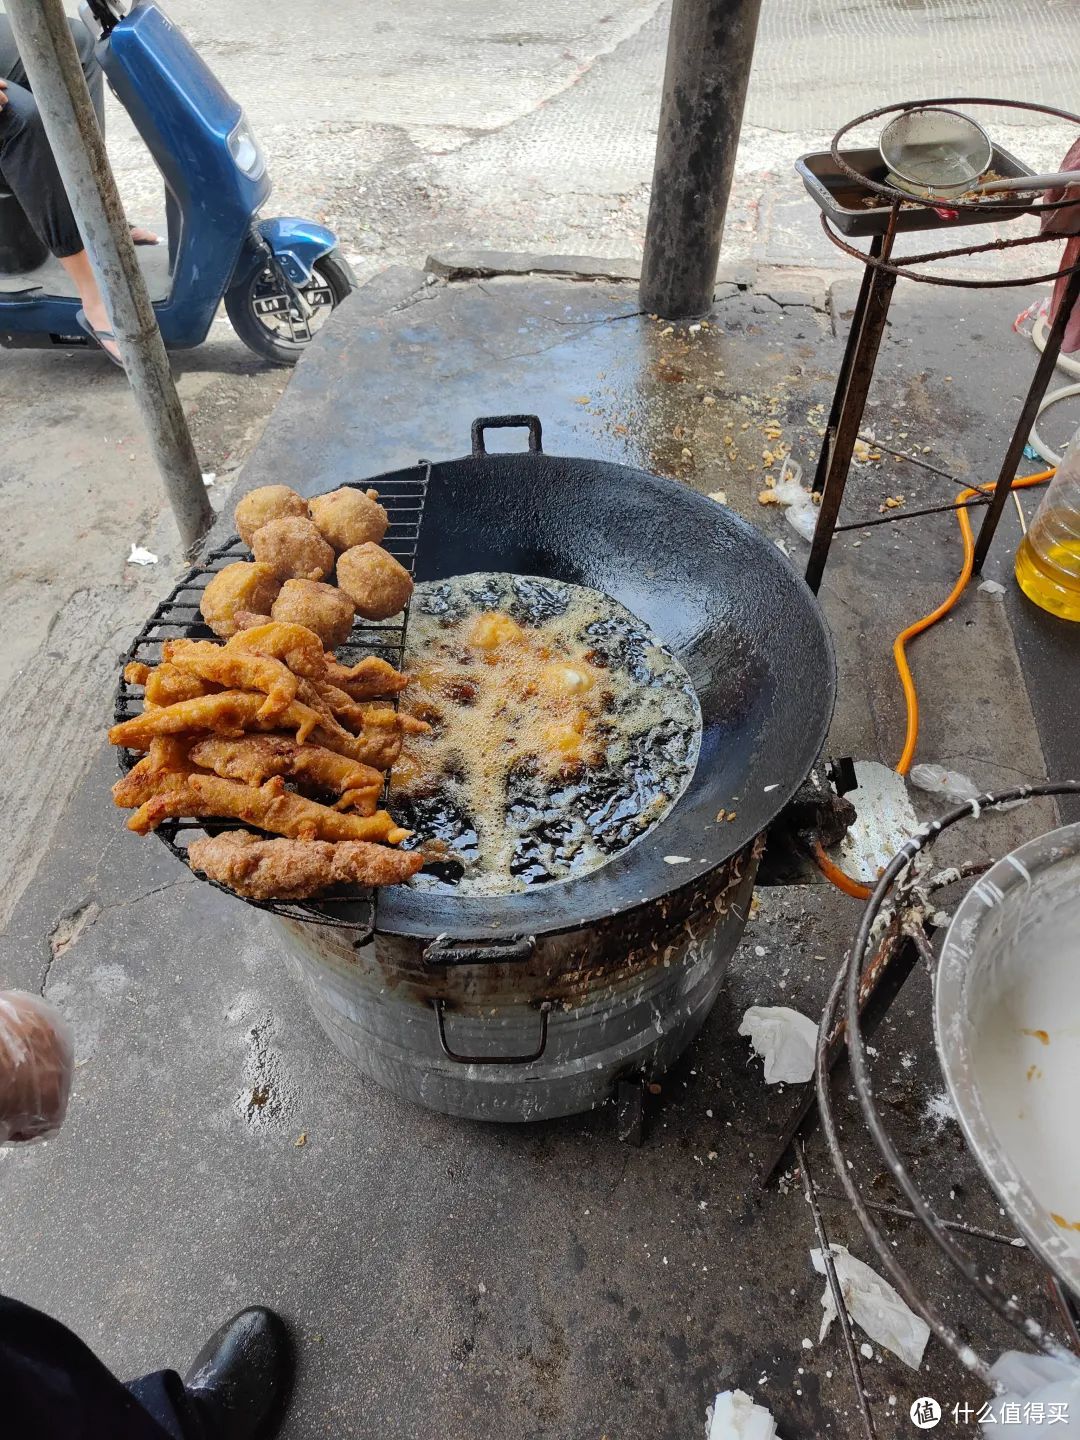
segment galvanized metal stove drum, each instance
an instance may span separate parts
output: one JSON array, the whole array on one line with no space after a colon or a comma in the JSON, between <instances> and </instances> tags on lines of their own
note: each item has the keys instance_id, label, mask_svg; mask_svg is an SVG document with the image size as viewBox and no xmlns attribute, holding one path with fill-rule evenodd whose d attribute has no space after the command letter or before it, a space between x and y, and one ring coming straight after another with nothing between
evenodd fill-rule
<instances>
[{"instance_id":1,"label":"galvanized metal stove drum","mask_svg":"<svg viewBox=\"0 0 1080 1440\"><path fill-rule=\"evenodd\" d=\"M334 1044L372 1078L402 1097L457 1115L500 1120L541 1119L602 1104L620 1076L662 1071L686 1047L708 1015L745 922L764 831L791 799L818 757L834 707L836 661L816 599L773 544L733 512L680 484L620 464L543 454L536 416L474 421L471 456L421 467L426 495L416 504L415 577L422 581L487 571L546 577L601 591L642 620L687 670L700 703L703 724L698 767L667 816L598 869L574 878L492 898L398 886L377 893L266 907L275 912L285 960ZM416 468L357 482L389 497L415 494ZM487 454L486 430L527 427L528 451ZM378 634L355 637L349 657L364 643L395 657L401 636L380 647ZM184 838L176 831L163 837L178 848Z\"/></svg>"}]
</instances>

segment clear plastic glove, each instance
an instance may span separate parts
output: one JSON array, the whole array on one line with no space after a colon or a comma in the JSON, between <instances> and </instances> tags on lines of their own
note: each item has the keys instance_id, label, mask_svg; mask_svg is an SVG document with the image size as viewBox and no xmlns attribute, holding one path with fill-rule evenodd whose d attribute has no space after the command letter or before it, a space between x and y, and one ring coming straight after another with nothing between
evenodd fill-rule
<instances>
[{"instance_id":1,"label":"clear plastic glove","mask_svg":"<svg viewBox=\"0 0 1080 1440\"><path fill-rule=\"evenodd\" d=\"M0 991L0 1143L28 1141L49 1136L60 1127L66 1112L72 1082L74 1059L74 1045L71 1030L56 1008L37 996L21 991Z\"/></svg>"}]
</instances>

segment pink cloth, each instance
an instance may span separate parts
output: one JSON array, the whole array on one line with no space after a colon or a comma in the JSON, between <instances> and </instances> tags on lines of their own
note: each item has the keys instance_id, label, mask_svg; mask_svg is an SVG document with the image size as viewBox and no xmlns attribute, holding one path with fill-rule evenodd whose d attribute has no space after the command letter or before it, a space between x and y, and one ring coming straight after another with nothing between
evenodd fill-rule
<instances>
[{"instance_id":1,"label":"pink cloth","mask_svg":"<svg viewBox=\"0 0 1080 1440\"><path fill-rule=\"evenodd\" d=\"M1076 234L1080 229L1080 206L1070 206L1057 210L1044 212L1041 222L1041 229L1044 234L1062 233L1071 235L1066 244L1061 262L1061 269L1080 264L1080 237ZM1067 324L1061 347L1062 353L1072 353L1080 349L1080 302L1074 308ZM1047 191L1043 198L1051 203L1067 198L1080 202L1080 184ZM1061 276L1055 283L1049 319L1051 325L1058 310L1069 276ZM1080 170L1080 139L1069 150L1060 168L1064 170Z\"/></svg>"}]
</instances>

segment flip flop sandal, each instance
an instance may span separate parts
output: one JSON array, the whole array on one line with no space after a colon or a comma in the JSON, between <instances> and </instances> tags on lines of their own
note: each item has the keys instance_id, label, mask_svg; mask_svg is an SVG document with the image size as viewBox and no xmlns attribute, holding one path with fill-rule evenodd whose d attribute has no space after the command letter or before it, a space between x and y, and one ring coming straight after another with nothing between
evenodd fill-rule
<instances>
[{"instance_id":1,"label":"flip flop sandal","mask_svg":"<svg viewBox=\"0 0 1080 1440\"><path fill-rule=\"evenodd\" d=\"M133 243L137 246L155 246L160 245L164 242L160 236L153 239L143 239L135 238L134 232L142 227L132 225L129 228L132 234Z\"/></svg>"},{"instance_id":2,"label":"flip flop sandal","mask_svg":"<svg viewBox=\"0 0 1080 1440\"><path fill-rule=\"evenodd\" d=\"M122 360L110 351L103 342L110 341L116 345L116 338L112 331L104 330L95 330L88 320L84 311L80 308L76 313L76 319L79 326L101 350L104 355L118 368L124 369Z\"/></svg>"}]
</instances>

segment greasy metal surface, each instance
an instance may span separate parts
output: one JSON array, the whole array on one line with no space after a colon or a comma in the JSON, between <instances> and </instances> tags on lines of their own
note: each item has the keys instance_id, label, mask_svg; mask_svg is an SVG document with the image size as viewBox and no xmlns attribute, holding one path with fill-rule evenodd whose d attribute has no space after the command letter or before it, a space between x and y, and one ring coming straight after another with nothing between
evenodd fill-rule
<instances>
[{"instance_id":1,"label":"greasy metal surface","mask_svg":"<svg viewBox=\"0 0 1080 1440\"><path fill-rule=\"evenodd\" d=\"M851 179L882 195L891 205L901 200L932 207L941 202L921 200L887 183L872 180L853 169L844 157L840 147L842 140L853 131L889 115L896 116L910 110L927 107L988 107L1022 113L1026 117L1043 116L1066 121L1080 127L1080 115L1058 108L1026 101L995 99L984 97L946 97L913 100L890 104L870 110L847 122L837 130L830 145L830 154L841 171ZM1033 202L1026 207L1030 212L1037 213L1059 209L1076 201L1068 199L1054 202ZM949 197L948 208L962 211L983 208L984 202L977 200L962 200Z\"/></svg>"},{"instance_id":2,"label":"greasy metal surface","mask_svg":"<svg viewBox=\"0 0 1080 1440\"><path fill-rule=\"evenodd\" d=\"M841 155L838 142L857 122L851 122L835 135L830 154L841 171L869 189L888 196L891 206L884 231L874 235L866 253L843 242L830 227L826 210L822 210L822 226L836 245L864 265L863 277L817 463L814 488L822 497L805 576L809 588L818 593L836 529L856 439L860 430L881 340L887 323L896 279L901 276L938 285L977 289L1032 283L1032 279L975 281L922 273L911 268L912 264L976 253L980 247L964 247L905 257L905 266L892 262L893 245L905 211L901 193L859 174ZM1034 278L1053 280L1068 274L1067 286L1015 423L975 542L974 571L981 573L1002 516L1027 439L1054 370L1068 318L1080 293L1080 264ZM949 200L949 205L966 218L973 207ZM860 118L866 120L900 107L889 107ZM1000 240L990 242L991 247L1015 243ZM1034 236L1035 242L1062 236ZM1057 209L1053 204L1030 209Z\"/></svg>"},{"instance_id":3,"label":"greasy metal surface","mask_svg":"<svg viewBox=\"0 0 1080 1440\"><path fill-rule=\"evenodd\" d=\"M850 237L863 237L884 233L896 201L867 206L862 203L870 193L863 183L855 181L833 161L831 152L812 152L796 159L795 167L808 193L839 232ZM998 222L1027 212L1027 206L997 200L992 206L983 201L979 211L964 210L953 220L946 218L938 209L923 205L902 207L897 218L896 231L924 231L959 225L974 225ZM855 149L841 152L848 170L880 183L886 173L877 149ZM1008 151L995 145L991 163L992 170L1004 178L1031 174L1027 166Z\"/></svg>"},{"instance_id":4,"label":"greasy metal surface","mask_svg":"<svg viewBox=\"0 0 1080 1440\"><path fill-rule=\"evenodd\" d=\"M675 1061L706 1019L745 924L760 848L755 843L694 884L641 910L539 941L526 960L435 968L425 961L423 942L377 934L370 943L356 945L340 930L282 920L278 923L287 966L335 1047L373 1080L404 1099L466 1118L517 1122L552 1118L591 1109L612 1097L621 1078L659 1075Z\"/></svg>"},{"instance_id":5,"label":"greasy metal surface","mask_svg":"<svg viewBox=\"0 0 1080 1440\"><path fill-rule=\"evenodd\" d=\"M433 465L416 564L418 581L489 570L546 576L601 590L643 621L687 669L702 707L703 733L697 770L677 804L648 834L587 876L510 895L491 897L445 896L395 886L378 897L379 933L481 939L557 932L645 904L691 883L749 843L784 808L817 758L831 717L835 691L834 657L825 623L811 595L772 543L731 511L682 485L626 466L524 450L515 454L483 455ZM373 477L375 489L399 477ZM718 820L721 809L737 818Z\"/></svg>"}]
</instances>

